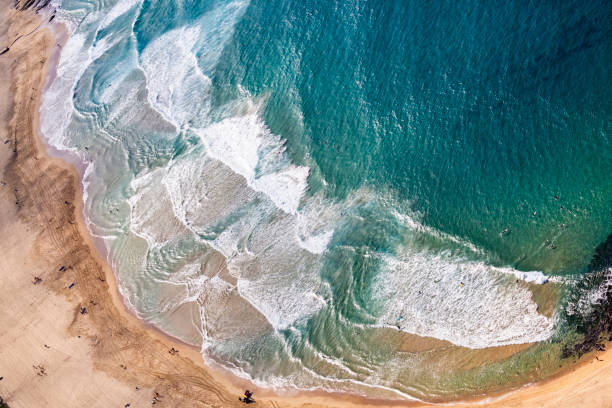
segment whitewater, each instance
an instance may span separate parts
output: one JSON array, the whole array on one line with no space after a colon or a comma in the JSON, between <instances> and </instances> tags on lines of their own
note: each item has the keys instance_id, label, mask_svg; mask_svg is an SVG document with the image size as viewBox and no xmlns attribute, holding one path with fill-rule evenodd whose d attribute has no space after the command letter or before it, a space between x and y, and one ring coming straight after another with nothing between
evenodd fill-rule
<instances>
[{"instance_id":1,"label":"whitewater","mask_svg":"<svg viewBox=\"0 0 612 408\"><path fill-rule=\"evenodd\" d=\"M556 314L542 314L529 286L546 284L551 278L543 272L519 270L469 237L448 233L426 224L422 213L408 200L385 186L367 182L338 196L331 193L331 182L306 143L298 148L281 133L276 133L265 119L274 102L271 91L253 92L235 81L222 90L216 72L227 56L237 29L252 4L245 0L209 2L196 12L178 3L170 18L168 5L134 0L84 2L69 0L54 5L71 34L62 48L56 75L44 95L40 130L49 144L84 163L84 212L90 232L104 243L122 295L136 314L167 333L202 349L202 355L261 385L360 392L373 396L422 398L437 391L422 388L432 378L405 377L409 368L425 376L424 358L418 353L393 353L383 344L403 333L444 341L465 351L550 341L558 325ZM291 128L298 132L305 128L303 112L291 106Z\"/></svg>"}]
</instances>

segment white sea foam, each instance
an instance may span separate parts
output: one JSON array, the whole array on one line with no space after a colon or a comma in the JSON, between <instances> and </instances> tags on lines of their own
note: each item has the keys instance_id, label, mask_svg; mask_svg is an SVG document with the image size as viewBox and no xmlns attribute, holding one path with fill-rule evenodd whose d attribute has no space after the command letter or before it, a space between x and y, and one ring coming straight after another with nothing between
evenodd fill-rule
<instances>
[{"instance_id":1,"label":"white sea foam","mask_svg":"<svg viewBox=\"0 0 612 408\"><path fill-rule=\"evenodd\" d=\"M342 216L342 205L330 203L320 196L314 196L309 199L297 215L296 224L296 238L300 246L305 249L314 254L321 254L326 251L332 239L334 232L334 228Z\"/></svg>"},{"instance_id":2,"label":"white sea foam","mask_svg":"<svg viewBox=\"0 0 612 408\"><path fill-rule=\"evenodd\" d=\"M239 279L237 285L240 295L249 301L268 321L276 329L284 329L316 313L324 304L316 294L321 283L318 271L320 267L318 258L300 247L294 237L295 220L290 216L282 213L274 217L265 219L255 216L256 222L252 223L247 216L241 221L226 229L214 243L215 247L226 246L228 242L234 243L232 255L227 261L229 271ZM264 210L260 206L259 211Z\"/></svg>"},{"instance_id":3,"label":"white sea foam","mask_svg":"<svg viewBox=\"0 0 612 408\"><path fill-rule=\"evenodd\" d=\"M295 321L315 313L321 306L321 299L315 295L320 283L317 271L318 261L316 257L299 246L296 236L296 217L277 210L271 198L248 185L244 177L240 176L228 166L207 154L208 150L197 148L171 164L161 181L171 196L173 211L192 231L205 238L206 242L226 258L229 273L238 279L237 286L239 293L276 328L287 327ZM303 273L296 273L296 264Z\"/></svg>"},{"instance_id":4,"label":"white sea foam","mask_svg":"<svg viewBox=\"0 0 612 408\"><path fill-rule=\"evenodd\" d=\"M115 4L109 11L105 13L103 18L100 24L100 29L109 27L115 20L125 14L136 6L141 4L143 0L118 0Z\"/></svg>"},{"instance_id":5,"label":"white sea foam","mask_svg":"<svg viewBox=\"0 0 612 408\"><path fill-rule=\"evenodd\" d=\"M110 49L121 41L121 37L102 38L94 45L93 40L101 27L99 22L101 18L111 19L106 23L110 24L115 18L107 15L101 10L79 18L77 13L71 13L64 11L60 8L57 17L67 28L71 33L61 50L61 54L54 79L44 94L41 112L41 133L50 144L61 150L71 151L77 154L76 149L69 146L70 142L67 138L67 130L75 111L73 96L76 85L92 62L103 55ZM125 4L120 0L113 9L117 13L123 14L132 9L135 4ZM89 30L79 30L80 26L89 28ZM59 8L59 3L54 5ZM116 83L121 83L120 79Z\"/></svg>"},{"instance_id":6,"label":"white sea foam","mask_svg":"<svg viewBox=\"0 0 612 408\"><path fill-rule=\"evenodd\" d=\"M86 44L87 37L85 33L77 33L70 36L63 48L60 61L57 68L57 76L43 95L43 101L42 105L46 108L41 110L41 132L50 144L62 150L69 150L65 140L66 136L66 130L70 124L74 109L72 94L75 83L82 75L88 64L88 56Z\"/></svg>"},{"instance_id":7,"label":"white sea foam","mask_svg":"<svg viewBox=\"0 0 612 408\"><path fill-rule=\"evenodd\" d=\"M195 118L203 116L201 112L208 110L208 94L211 84L210 78L204 75L199 68L193 49L201 33L199 26L195 25L173 30L159 37L150 43L141 54L140 63L146 75L149 103L169 121L179 128Z\"/></svg>"},{"instance_id":8,"label":"white sea foam","mask_svg":"<svg viewBox=\"0 0 612 408\"><path fill-rule=\"evenodd\" d=\"M573 304L573 303L568 304L566 311L571 315L575 315L578 314L584 317L588 316L593 310L594 306L601 303L601 301L605 299L610 290L612 290L612 268L608 268L606 272L603 280L599 286L588 289L585 293L581 295L577 303Z\"/></svg>"},{"instance_id":9,"label":"white sea foam","mask_svg":"<svg viewBox=\"0 0 612 408\"><path fill-rule=\"evenodd\" d=\"M324 252L327 248L330 241L333 235L334 230L330 230L321 233L317 235L310 235L304 238L300 238L299 242L301 247L305 249L314 254L320 254Z\"/></svg>"},{"instance_id":10,"label":"white sea foam","mask_svg":"<svg viewBox=\"0 0 612 408\"><path fill-rule=\"evenodd\" d=\"M162 34L147 45L140 56L140 64L147 77L148 98L151 105L178 128L185 127L200 127L209 109L209 91L211 87L211 80L205 72L214 67L227 41L232 35L235 23L240 17L249 3L246 1L236 1L220 5L205 13L198 21L190 25L180 27Z\"/></svg>"},{"instance_id":11,"label":"white sea foam","mask_svg":"<svg viewBox=\"0 0 612 408\"><path fill-rule=\"evenodd\" d=\"M548 339L552 334L555 320L540 314L529 290L519 285L510 285L506 272L482 263L455 259L447 259L443 256L426 253L409 253L403 258L383 256L384 266L374 285L376 301L384 305L384 310L379 320L379 324L399 325L401 329L414 334L447 340L457 345L473 348L482 348L512 344L536 342Z\"/></svg>"},{"instance_id":12,"label":"white sea foam","mask_svg":"<svg viewBox=\"0 0 612 408\"><path fill-rule=\"evenodd\" d=\"M237 173L243 176L252 188L267 195L279 208L288 213L296 214L301 199L306 189L309 171L307 167L293 165L289 163L285 155L281 139L270 132L259 118L256 113L251 113L244 116L229 118L198 131L209 155L225 163ZM257 172L261 167L269 171L262 174Z\"/></svg>"},{"instance_id":13,"label":"white sea foam","mask_svg":"<svg viewBox=\"0 0 612 408\"><path fill-rule=\"evenodd\" d=\"M459 245L468 249L474 253L481 255L485 253L483 251L468 240L459 238L453 235L445 233L434 228L424 225L415 219L417 218L413 214L403 213L391 208L391 212L398 221L403 225L418 232L425 233L433 237L443 240L449 241Z\"/></svg>"},{"instance_id":14,"label":"white sea foam","mask_svg":"<svg viewBox=\"0 0 612 408\"><path fill-rule=\"evenodd\" d=\"M209 92L212 82L202 71L194 51L210 32L201 28L209 26L202 21L198 24L173 30L158 37L147 46L141 56L141 65L147 77L148 99L150 104L178 128L188 127L193 129L200 135L209 155L225 163L234 171L244 177L252 188L269 196L276 205L284 211L292 214L296 212L307 185L309 168L301 166L296 166L288 162L281 139L270 132L257 114L256 107L247 98L242 105L252 111L246 114L230 117L213 124L202 123L201 119L209 109ZM218 52L213 49L222 46L224 38L230 34L231 30L225 29L222 35L216 34L211 50L207 48L205 53L209 56ZM240 2L236 2L236 7L232 13L241 13ZM231 13L225 17L230 21L237 17ZM215 22L222 27L232 26L228 23Z\"/></svg>"},{"instance_id":15,"label":"white sea foam","mask_svg":"<svg viewBox=\"0 0 612 408\"><path fill-rule=\"evenodd\" d=\"M507 273L512 273L516 278L524 281L529 283L544 284L550 281L556 279L552 279L543 273L539 271L531 271L525 272L512 269L508 268L497 268L501 271Z\"/></svg>"}]
</instances>

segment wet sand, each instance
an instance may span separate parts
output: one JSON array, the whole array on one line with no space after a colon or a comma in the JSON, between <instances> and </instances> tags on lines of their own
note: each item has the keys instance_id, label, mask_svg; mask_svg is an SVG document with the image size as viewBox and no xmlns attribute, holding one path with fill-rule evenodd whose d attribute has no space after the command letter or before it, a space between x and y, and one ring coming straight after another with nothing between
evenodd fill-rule
<instances>
[{"instance_id":1,"label":"wet sand","mask_svg":"<svg viewBox=\"0 0 612 408\"><path fill-rule=\"evenodd\" d=\"M56 407L140 407L156 405L170 407L215 407L244 406L236 400L244 386L255 388L259 407L326 407L407 405L420 406L424 404L368 401L343 395L319 392L276 395L273 390L261 390L206 366L198 350L169 338L132 315L123 304L109 266L99 255L82 219L82 194L76 168L59 159L48 156L38 134L38 116L41 95L49 66L51 51L57 44L49 29L44 26L17 41L0 59L0 179L0 253L4 254L0 268L0 361L0 395L12 408L41 406ZM606 353L586 355L582 364L567 374L542 384L525 387L492 401L475 401L456 404L462 406L527 407L612 407L612 353ZM0 48L39 26L40 19L31 11L19 12L9 8L12 3L2 0L0 7L4 26L0 30Z\"/></svg>"}]
</instances>

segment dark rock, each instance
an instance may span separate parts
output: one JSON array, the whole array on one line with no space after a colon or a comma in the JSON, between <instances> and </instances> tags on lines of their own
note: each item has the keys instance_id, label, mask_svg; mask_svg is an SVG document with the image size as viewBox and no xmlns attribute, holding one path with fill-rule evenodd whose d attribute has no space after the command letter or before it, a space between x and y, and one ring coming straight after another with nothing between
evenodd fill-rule
<instances>
[{"instance_id":1,"label":"dark rock","mask_svg":"<svg viewBox=\"0 0 612 408\"><path fill-rule=\"evenodd\" d=\"M582 339L577 343L566 345L562 353L563 359L574 355L579 357L588 352L594 350L604 351L606 346L602 343L607 339L612 342L612 233L604 243L600 244L595 250L594 254L585 274L577 284L570 296L569 303L577 306L593 289L602 288L603 292L600 300L591 306L589 314L569 313L566 308L566 320L570 326L574 328L577 333L582 335Z\"/></svg>"}]
</instances>

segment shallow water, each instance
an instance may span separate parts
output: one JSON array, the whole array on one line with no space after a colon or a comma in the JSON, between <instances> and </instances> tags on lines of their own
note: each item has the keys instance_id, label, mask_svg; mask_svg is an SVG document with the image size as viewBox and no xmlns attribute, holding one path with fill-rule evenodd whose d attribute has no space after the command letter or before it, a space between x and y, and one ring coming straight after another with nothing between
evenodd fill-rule
<instances>
[{"instance_id":1,"label":"shallow water","mask_svg":"<svg viewBox=\"0 0 612 408\"><path fill-rule=\"evenodd\" d=\"M434 399L484 392L551 374L557 368L562 339L570 335L553 309L563 288L529 289L550 279L562 286L583 274L596 245L612 231L612 203L610 119L610 4L599 2L554 5L515 1L496 6L474 1L458 6L453 3L233 1L62 1L60 15L73 33L63 48L57 76L44 97L41 129L52 146L74 153L88 165L84 178L85 210L91 231L105 241L122 292L139 316L187 342L202 346L202 352L259 384L359 392L370 396Z\"/></svg>"}]
</instances>

